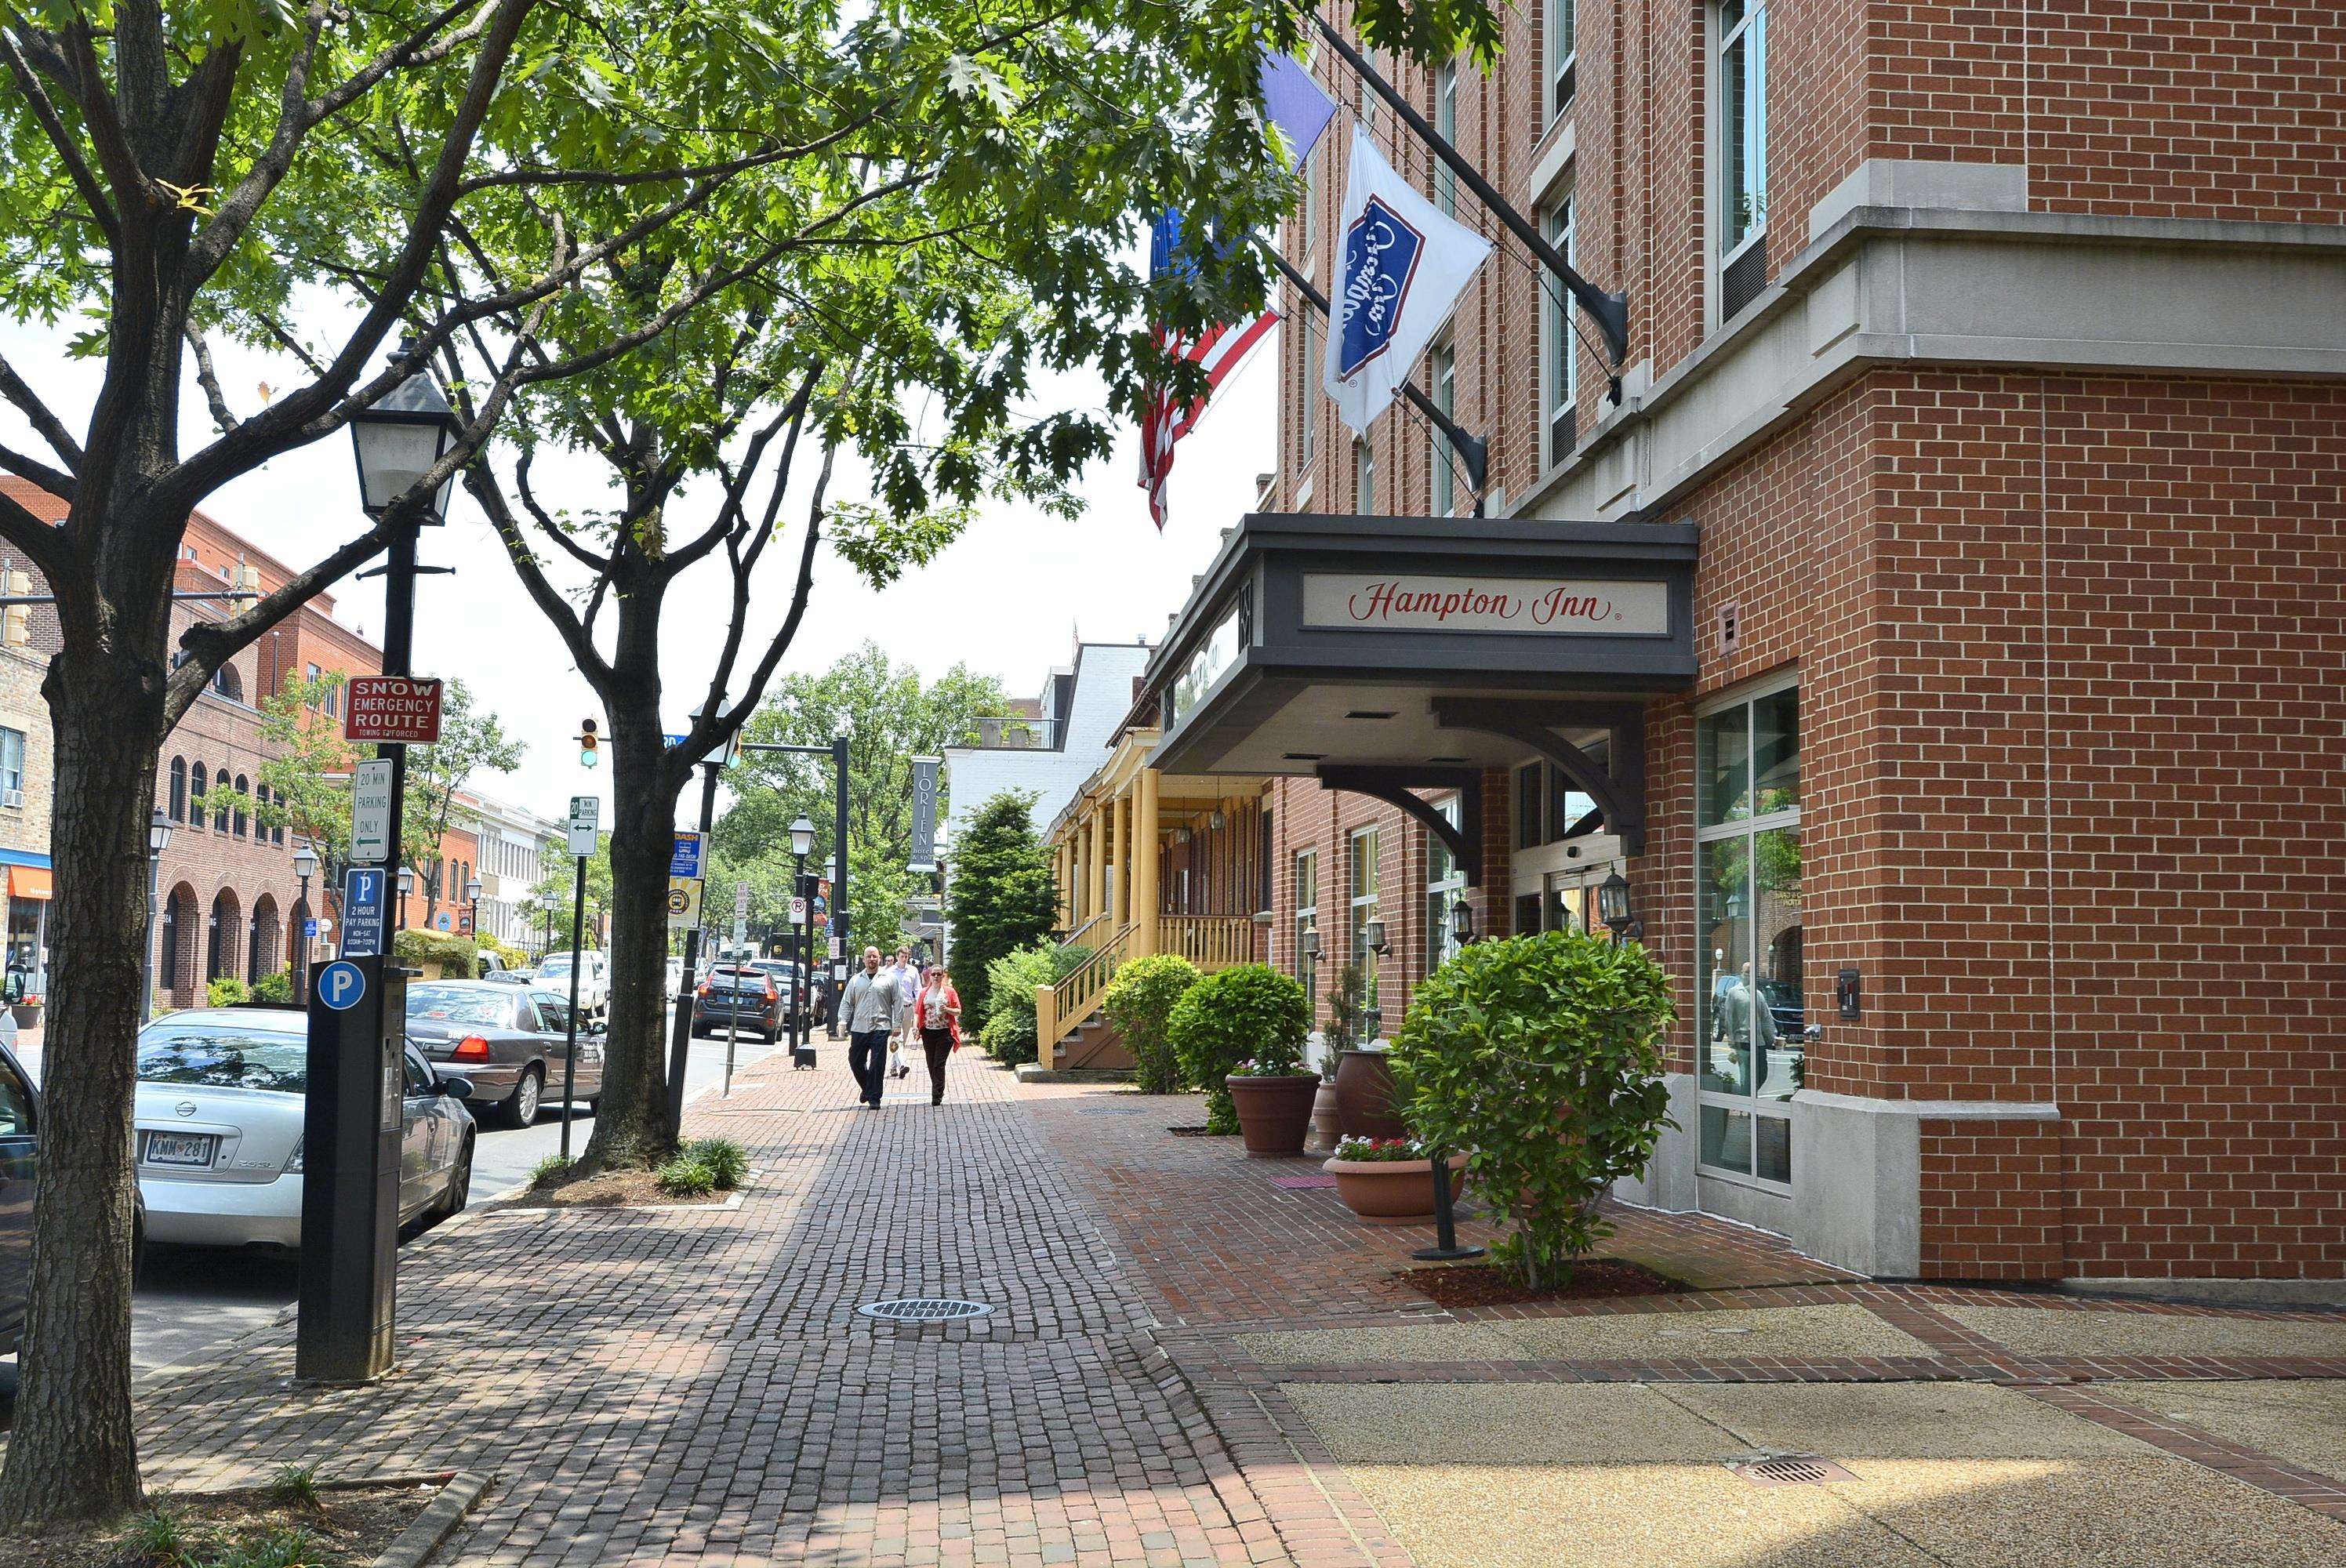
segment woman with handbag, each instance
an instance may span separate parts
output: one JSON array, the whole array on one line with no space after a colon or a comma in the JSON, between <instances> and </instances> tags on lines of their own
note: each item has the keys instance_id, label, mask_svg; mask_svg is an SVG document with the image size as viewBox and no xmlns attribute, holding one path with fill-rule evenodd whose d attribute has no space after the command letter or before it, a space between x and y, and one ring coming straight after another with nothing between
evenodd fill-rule
<instances>
[{"instance_id":1,"label":"woman with handbag","mask_svg":"<svg viewBox=\"0 0 2346 1568\"><path fill-rule=\"evenodd\" d=\"M914 1022L919 1030L931 1079L933 1105L943 1104L946 1063L961 1043L961 1001L944 965L930 965L914 1003Z\"/></svg>"}]
</instances>

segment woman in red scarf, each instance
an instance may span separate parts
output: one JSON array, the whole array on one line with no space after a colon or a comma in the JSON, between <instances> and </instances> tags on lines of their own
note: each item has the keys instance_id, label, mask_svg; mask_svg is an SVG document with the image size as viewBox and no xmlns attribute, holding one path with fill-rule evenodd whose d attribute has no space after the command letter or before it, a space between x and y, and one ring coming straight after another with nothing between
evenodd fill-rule
<instances>
[{"instance_id":1,"label":"woman in red scarf","mask_svg":"<svg viewBox=\"0 0 2346 1568\"><path fill-rule=\"evenodd\" d=\"M961 1044L961 1001L944 965L929 966L914 1003L914 1018L925 1054L932 1087L932 1105L943 1104L945 1069L949 1057Z\"/></svg>"}]
</instances>

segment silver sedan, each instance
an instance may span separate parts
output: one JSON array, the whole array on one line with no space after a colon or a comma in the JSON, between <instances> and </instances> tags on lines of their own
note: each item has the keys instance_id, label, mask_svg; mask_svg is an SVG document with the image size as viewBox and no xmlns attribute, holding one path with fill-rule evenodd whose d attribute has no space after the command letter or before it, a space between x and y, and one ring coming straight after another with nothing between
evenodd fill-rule
<instances>
[{"instance_id":1,"label":"silver sedan","mask_svg":"<svg viewBox=\"0 0 2346 1568\"><path fill-rule=\"evenodd\" d=\"M298 1247L301 1234L307 1054L306 1015L296 1008L241 1007L176 1012L149 1024L138 1033L134 1151L150 1240L191 1245ZM430 1225L463 1210L468 1201L475 1128L462 1099L471 1087L461 1078L442 1075L411 1045L404 1052L399 1222Z\"/></svg>"}]
</instances>

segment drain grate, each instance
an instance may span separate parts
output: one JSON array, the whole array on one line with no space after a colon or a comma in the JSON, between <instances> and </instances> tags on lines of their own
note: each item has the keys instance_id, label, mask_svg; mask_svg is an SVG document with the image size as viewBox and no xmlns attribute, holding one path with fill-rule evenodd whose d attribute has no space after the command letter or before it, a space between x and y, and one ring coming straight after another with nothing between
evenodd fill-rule
<instances>
[{"instance_id":1,"label":"drain grate","mask_svg":"<svg viewBox=\"0 0 2346 1568\"><path fill-rule=\"evenodd\" d=\"M956 1298L910 1298L888 1299L865 1304L857 1308L861 1315L878 1320L898 1323L924 1324L966 1321L990 1316L994 1308L990 1305Z\"/></svg>"},{"instance_id":2,"label":"drain grate","mask_svg":"<svg viewBox=\"0 0 2346 1568\"><path fill-rule=\"evenodd\" d=\"M1762 1486L1808 1485L1833 1481L1852 1481L1858 1478L1839 1465L1810 1454L1783 1454L1731 1465L1728 1467L1750 1483Z\"/></svg>"}]
</instances>

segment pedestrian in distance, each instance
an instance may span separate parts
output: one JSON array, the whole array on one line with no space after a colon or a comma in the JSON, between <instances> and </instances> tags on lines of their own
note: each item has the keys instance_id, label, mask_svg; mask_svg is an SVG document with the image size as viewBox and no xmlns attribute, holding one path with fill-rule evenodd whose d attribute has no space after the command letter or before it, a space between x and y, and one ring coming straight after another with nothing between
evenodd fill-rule
<instances>
[{"instance_id":1,"label":"pedestrian in distance","mask_svg":"<svg viewBox=\"0 0 2346 1568\"><path fill-rule=\"evenodd\" d=\"M922 969L914 962L910 948L901 946L896 952L894 962L888 972L898 991L901 1036L891 1044L889 1054L891 1075L898 1079L909 1075L910 1068L903 1059L903 1051L914 1044L913 1005L923 983Z\"/></svg>"},{"instance_id":2,"label":"pedestrian in distance","mask_svg":"<svg viewBox=\"0 0 2346 1568\"><path fill-rule=\"evenodd\" d=\"M913 1018L923 1044L931 1080L933 1105L943 1104L946 1063L961 1043L961 1002L944 966L930 965L914 1006Z\"/></svg>"},{"instance_id":3,"label":"pedestrian in distance","mask_svg":"<svg viewBox=\"0 0 2346 1568\"><path fill-rule=\"evenodd\" d=\"M874 1107L881 1105L886 1070L886 1055L890 1042L897 1032L901 1007L898 989L892 977L882 973L880 950L875 946L864 949L862 969L849 983L840 1005L851 1039L849 1060L863 1103Z\"/></svg>"}]
</instances>

